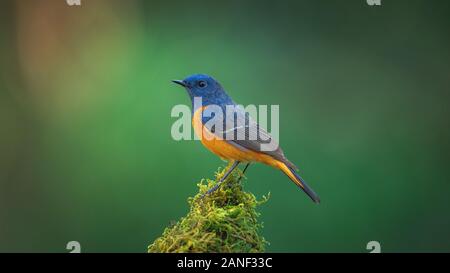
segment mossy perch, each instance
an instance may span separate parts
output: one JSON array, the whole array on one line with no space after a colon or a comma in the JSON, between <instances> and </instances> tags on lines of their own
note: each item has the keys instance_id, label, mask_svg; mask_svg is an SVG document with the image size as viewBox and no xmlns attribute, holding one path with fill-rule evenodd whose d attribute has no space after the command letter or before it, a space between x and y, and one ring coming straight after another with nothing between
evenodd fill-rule
<instances>
[{"instance_id":1,"label":"mossy perch","mask_svg":"<svg viewBox=\"0 0 450 273\"><path fill-rule=\"evenodd\" d=\"M267 241L259 234L263 225L257 222L259 214L256 210L257 206L267 201L268 197L263 196L263 200L258 201L253 194L243 191L240 179L243 174L240 170L234 171L220 187L213 193L202 198L203 194L217 183L224 174L226 169L218 170L215 180L207 179L206 184L202 181L198 184L199 192L195 196L188 199L190 210L188 214L173 225L165 229L161 237L157 238L148 248L148 253L186 253L195 252L234 253L239 252L247 253L264 252Z\"/></svg>"}]
</instances>

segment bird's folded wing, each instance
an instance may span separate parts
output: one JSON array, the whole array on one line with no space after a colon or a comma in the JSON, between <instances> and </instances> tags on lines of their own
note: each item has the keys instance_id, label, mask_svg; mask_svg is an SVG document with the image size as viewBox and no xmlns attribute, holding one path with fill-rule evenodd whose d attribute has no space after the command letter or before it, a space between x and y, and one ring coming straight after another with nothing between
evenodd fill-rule
<instances>
[{"instance_id":1,"label":"bird's folded wing","mask_svg":"<svg viewBox=\"0 0 450 273\"><path fill-rule=\"evenodd\" d=\"M283 162L296 169L298 168L287 160L277 141L263 128L251 117L249 113L244 111L243 107L236 107L234 112L231 116L228 112L227 117L222 118L224 123L223 130L210 130L216 135L231 142L236 146L244 150L247 149L256 152L266 154L282 162Z\"/></svg>"}]
</instances>

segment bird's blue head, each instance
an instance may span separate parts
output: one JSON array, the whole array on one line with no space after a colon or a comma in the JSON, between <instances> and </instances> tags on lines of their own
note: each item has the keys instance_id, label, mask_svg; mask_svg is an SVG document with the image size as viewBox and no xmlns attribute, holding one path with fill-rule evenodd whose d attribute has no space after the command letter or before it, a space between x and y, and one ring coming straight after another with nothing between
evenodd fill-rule
<instances>
[{"instance_id":1,"label":"bird's blue head","mask_svg":"<svg viewBox=\"0 0 450 273\"><path fill-rule=\"evenodd\" d=\"M219 83L213 78L207 75L201 74L196 74L188 77L183 80L173 80L173 82L182 86L186 89L192 101L196 97L201 97L203 105L205 106L213 104L218 105L234 104L234 103Z\"/></svg>"}]
</instances>

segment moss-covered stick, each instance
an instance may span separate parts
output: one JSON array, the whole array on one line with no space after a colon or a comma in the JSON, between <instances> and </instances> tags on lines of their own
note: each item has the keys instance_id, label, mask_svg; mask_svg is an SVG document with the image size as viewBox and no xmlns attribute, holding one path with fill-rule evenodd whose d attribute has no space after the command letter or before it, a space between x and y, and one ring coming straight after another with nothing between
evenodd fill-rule
<instances>
[{"instance_id":1,"label":"moss-covered stick","mask_svg":"<svg viewBox=\"0 0 450 273\"><path fill-rule=\"evenodd\" d=\"M258 222L259 213L255 211L258 206L267 201L268 197L263 196L262 200L258 201L253 194L243 191L242 184L243 179L239 180L243 175L240 170L233 172L217 191L202 198L203 194L217 183L224 174L226 169L216 172L216 180L207 179L205 184L203 179L198 185L199 191L195 196L188 199L190 210L188 214L173 225L165 229L161 237L157 238L148 248L148 252L183 252L264 252L267 241L262 237L261 232L262 224Z\"/></svg>"}]
</instances>

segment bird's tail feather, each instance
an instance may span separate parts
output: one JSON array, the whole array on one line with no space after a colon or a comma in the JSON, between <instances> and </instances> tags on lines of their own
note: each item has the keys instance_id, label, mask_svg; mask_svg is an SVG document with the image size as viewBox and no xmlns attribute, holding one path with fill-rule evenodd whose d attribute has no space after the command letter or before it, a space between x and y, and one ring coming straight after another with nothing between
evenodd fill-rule
<instances>
[{"instance_id":1,"label":"bird's tail feather","mask_svg":"<svg viewBox=\"0 0 450 273\"><path fill-rule=\"evenodd\" d=\"M290 167L284 163L282 162L278 162L281 163L277 166L298 186L316 203L320 203L320 199L319 197L308 185L292 167Z\"/></svg>"}]
</instances>

